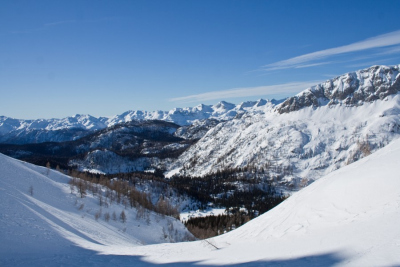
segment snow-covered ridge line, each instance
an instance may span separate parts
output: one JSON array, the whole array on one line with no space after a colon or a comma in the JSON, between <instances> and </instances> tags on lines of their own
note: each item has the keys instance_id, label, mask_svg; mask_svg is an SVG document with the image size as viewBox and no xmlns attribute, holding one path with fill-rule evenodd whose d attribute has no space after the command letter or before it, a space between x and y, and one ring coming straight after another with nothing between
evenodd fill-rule
<instances>
[{"instance_id":1,"label":"snow-covered ridge line","mask_svg":"<svg viewBox=\"0 0 400 267\"><path fill-rule=\"evenodd\" d=\"M220 119L227 119L235 117L239 113L246 111L250 109L255 109L265 105L267 102L279 103L279 101L273 100L272 101L261 99L260 100L243 102L237 105L223 101L213 105L207 105L201 104L195 107L175 108L169 111L152 111L132 110L109 118L105 117L96 117L88 115L77 114L73 116L59 119L42 119L30 120L16 119L4 116L0 116L0 134L4 134L11 131L24 129L29 130L60 130L70 128L77 128L89 130L99 130L120 123L129 122L135 120L161 120L175 123L182 126L191 124L195 121L211 118Z\"/></svg>"},{"instance_id":2,"label":"snow-covered ridge line","mask_svg":"<svg viewBox=\"0 0 400 267\"><path fill-rule=\"evenodd\" d=\"M205 119L228 120L235 118L237 115L242 114L248 111L261 110L268 103L276 104L282 102L274 100L269 101L261 99L257 101L248 101L237 105L222 101L214 105L206 105L202 104L194 107L180 108L175 108L169 111L128 111L122 114L108 118L102 117L97 118L89 115L82 115L78 114L73 116L60 119L45 119L29 120L15 119L3 116L0 116L0 142L7 143L35 143L53 141L57 142L74 140L84 136L91 132L103 129L114 125L133 121L160 120L177 124L182 126L186 126Z\"/></svg>"},{"instance_id":3,"label":"snow-covered ridge line","mask_svg":"<svg viewBox=\"0 0 400 267\"><path fill-rule=\"evenodd\" d=\"M282 114L298 110L305 107L310 106L316 107L326 105L333 106L331 105L343 104L347 106L352 106L361 105L365 102L371 102L379 99L383 99L389 95L393 95L400 91L400 73L399 75L400 64L393 66L373 66L369 68L345 74L307 89L297 95L287 99L277 107L277 111Z\"/></svg>"}]
</instances>

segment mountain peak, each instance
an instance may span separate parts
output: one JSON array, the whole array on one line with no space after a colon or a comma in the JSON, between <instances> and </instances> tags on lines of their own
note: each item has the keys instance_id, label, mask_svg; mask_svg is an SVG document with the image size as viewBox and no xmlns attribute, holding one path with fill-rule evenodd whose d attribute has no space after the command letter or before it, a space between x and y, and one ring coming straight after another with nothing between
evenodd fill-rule
<instances>
[{"instance_id":1,"label":"mountain peak","mask_svg":"<svg viewBox=\"0 0 400 267\"><path fill-rule=\"evenodd\" d=\"M229 109L229 110L234 108L236 105L225 101L221 101L216 104L217 105L212 106L213 108L220 109Z\"/></svg>"},{"instance_id":2,"label":"mountain peak","mask_svg":"<svg viewBox=\"0 0 400 267\"><path fill-rule=\"evenodd\" d=\"M322 83L306 89L295 96L287 99L276 108L279 113L286 113L297 110L309 106L317 107L326 104L330 105L343 104L347 106L353 106L362 104L364 102L371 102L379 99L383 99L389 95L395 94L400 91L400 77L399 73L400 65L396 65L391 67L374 65L376 66L354 72L350 72L326 81Z\"/></svg>"}]
</instances>

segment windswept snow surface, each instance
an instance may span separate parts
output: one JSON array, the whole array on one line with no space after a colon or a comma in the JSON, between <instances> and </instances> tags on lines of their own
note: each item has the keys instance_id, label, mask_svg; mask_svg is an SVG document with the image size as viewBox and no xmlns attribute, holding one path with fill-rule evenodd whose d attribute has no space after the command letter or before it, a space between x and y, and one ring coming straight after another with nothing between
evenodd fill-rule
<instances>
[{"instance_id":1,"label":"windswept snow surface","mask_svg":"<svg viewBox=\"0 0 400 267\"><path fill-rule=\"evenodd\" d=\"M66 178L60 177L51 181L44 175L39 174L43 169L33 170L21 163L3 156L0 157L1 179L0 204L1 209L0 266L61 266L106 266L112 264L116 266L145 266L155 264L166 266L211 265L252 266L400 266L400 165L400 140L397 140L371 155L331 173L298 192L272 210L251 221L239 228L224 235L205 241L139 246L139 240L94 222L87 229L89 221L82 220L72 212L62 211L70 209L69 201L60 201L59 196L69 192L62 185ZM32 199L25 191L34 178L36 190Z\"/></svg>"}]
</instances>

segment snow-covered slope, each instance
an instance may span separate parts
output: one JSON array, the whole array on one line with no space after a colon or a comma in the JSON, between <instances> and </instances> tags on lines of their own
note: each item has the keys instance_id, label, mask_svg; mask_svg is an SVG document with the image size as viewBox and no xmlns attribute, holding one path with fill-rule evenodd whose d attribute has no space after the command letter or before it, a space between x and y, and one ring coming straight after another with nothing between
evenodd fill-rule
<instances>
[{"instance_id":1,"label":"snow-covered slope","mask_svg":"<svg viewBox=\"0 0 400 267\"><path fill-rule=\"evenodd\" d=\"M286 102L276 106L266 106L256 112L247 112L242 116L226 122L220 123L210 130L200 140L181 155L175 163L170 166L166 176L170 176L177 173L194 176L199 176L225 169L252 167L264 170L273 179L295 189L330 172L355 161L386 145L400 136L400 93L395 93L373 101L358 102L358 105L349 105L339 102L335 105L328 105L329 101L325 101L325 105L315 106L305 106L300 109L285 113L280 113L279 108L284 106ZM400 75L396 74L396 80L400 80ZM375 87L376 92L380 89Z\"/></svg>"},{"instance_id":2,"label":"snow-covered slope","mask_svg":"<svg viewBox=\"0 0 400 267\"><path fill-rule=\"evenodd\" d=\"M100 206L98 198L91 195L81 198L76 191L72 191L68 183L69 177L61 173L15 160L0 154L0 266L10 265L19 260L21 265L35 265L35 261L31 264L28 259L60 255L66 255L81 251L76 246L87 249L104 248L117 245L125 248L165 242L175 242L185 240L191 236L182 223L171 217L159 215L153 212L146 212L144 216L137 216L137 209L114 203ZM120 215L123 210L126 216L126 222L120 221ZM51 265L60 265L47 262L42 266ZM112 218L115 212L116 217Z\"/></svg>"},{"instance_id":3,"label":"snow-covered slope","mask_svg":"<svg viewBox=\"0 0 400 267\"><path fill-rule=\"evenodd\" d=\"M55 210L41 203L57 203L58 195L67 193L63 187L56 189L59 184L54 178L51 184L56 190L52 193L35 192L33 199L24 193L21 189L30 185L33 171L22 164L2 156L0 161L2 170L1 188L0 261L1 266L44 266L110 266L146 266L156 264L164 266L205 266L214 265L237 266L400 266L400 179L399 174L400 140L396 140L375 153L357 162L331 173L298 192L277 207L229 233L205 241L137 246L134 239L128 239L123 233L106 228L100 234L95 227L90 233L77 231L80 227L70 228L72 223L53 225L57 221L53 216L69 216L69 213L57 215L62 206L70 206L69 201L57 204L59 210ZM48 178L39 174L41 178L36 187L40 188L43 183L48 184ZM14 179L14 173L25 177L22 184ZM76 225L85 224L78 215ZM94 220L92 225L99 225Z\"/></svg>"}]
</instances>

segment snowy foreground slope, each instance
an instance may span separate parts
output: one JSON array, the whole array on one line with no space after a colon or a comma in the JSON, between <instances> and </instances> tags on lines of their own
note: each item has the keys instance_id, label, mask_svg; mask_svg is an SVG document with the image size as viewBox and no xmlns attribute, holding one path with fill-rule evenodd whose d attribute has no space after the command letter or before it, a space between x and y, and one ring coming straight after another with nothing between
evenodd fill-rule
<instances>
[{"instance_id":1,"label":"snowy foreground slope","mask_svg":"<svg viewBox=\"0 0 400 267\"><path fill-rule=\"evenodd\" d=\"M68 183L69 177L56 171L19 161L0 154L0 266L19 264L26 266L28 262L37 260L41 258L56 257L59 263L45 263L51 265L58 266L63 257L69 257L75 254L82 255L85 249L92 249L97 250L102 247L119 246L126 248L148 244L175 242L186 240L192 236L181 222L171 217L159 215L153 212L145 212L143 216L137 216L137 209L123 206L114 202L105 205L106 199L102 199L104 204L100 207L98 198L88 194L85 198L81 198L75 189L72 194ZM125 222L121 220L120 215L123 210L127 218ZM43 266L41 262L38 266Z\"/></svg>"},{"instance_id":2,"label":"snowy foreground slope","mask_svg":"<svg viewBox=\"0 0 400 267\"><path fill-rule=\"evenodd\" d=\"M205 241L138 246L138 240L106 227L86 229L83 234L80 230L86 228L88 222L75 217L69 212L58 214L62 206L71 206L67 201L60 203L57 195L69 193L59 183L57 179L51 182L44 176L36 183L37 190L35 199L30 198L24 191L35 173L44 169L32 170L17 161L1 156L0 161L1 174L0 193L1 216L0 227L0 266L110 266L144 266L156 264L164 266L219 265L242 266L400 266L400 167L398 163L400 158L400 140L396 140L371 155L331 173L293 195L279 206L233 231L221 236ZM24 176L24 185L16 179ZM51 207L43 203L56 203ZM43 191L51 186L53 191ZM52 208L57 205L58 209Z\"/></svg>"}]
</instances>

